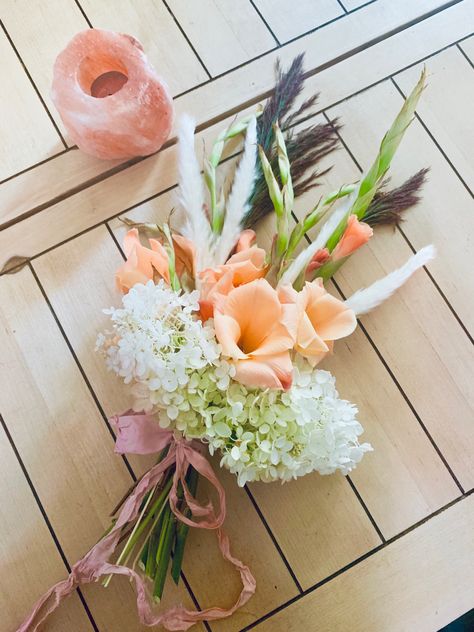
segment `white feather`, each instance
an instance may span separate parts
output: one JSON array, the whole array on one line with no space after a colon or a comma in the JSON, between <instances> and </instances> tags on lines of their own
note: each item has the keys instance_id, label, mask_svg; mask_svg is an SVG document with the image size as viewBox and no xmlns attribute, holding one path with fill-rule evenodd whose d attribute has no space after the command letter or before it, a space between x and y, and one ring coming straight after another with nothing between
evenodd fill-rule
<instances>
[{"instance_id":1,"label":"white feather","mask_svg":"<svg viewBox=\"0 0 474 632\"><path fill-rule=\"evenodd\" d=\"M316 252L320 249L326 246L327 241L348 211L352 203L348 200L340 209L336 210L324 224L314 241L305 249L300 253L284 273L277 286L292 285L303 270L305 270Z\"/></svg>"},{"instance_id":2,"label":"white feather","mask_svg":"<svg viewBox=\"0 0 474 632\"><path fill-rule=\"evenodd\" d=\"M257 149L256 116L248 123L242 156L235 173L232 188L226 204L225 220L221 236L218 243L215 260L217 264L223 264L234 247L242 229L242 220L248 209L248 202L255 180Z\"/></svg>"},{"instance_id":3,"label":"white feather","mask_svg":"<svg viewBox=\"0 0 474 632\"><path fill-rule=\"evenodd\" d=\"M179 182L179 202L186 214L186 223L182 230L182 234L191 240L196 248L197 263L198 271L212 264L212 231L204 210L204 204L203 181L199 163L196 157L194 145L194 137L195 123L192 118L185 114L180 119L178 129L178 160Z\"/></svg>"},{"instance_id":4,"label":"white feather","mask_svg":"<svg viewBox=\"0 0 474 632\"><path fill-rule=\"evenodd\" d=\"M414 272L425 265L436 256L436 251L434 245L430 245L423 248L413 256L402 266L371 285L367 288L357 291L351 297L345 301L346 306L352 309L356 315L362 315L372 310L386 300L398 289L405 283Z\"/></svg>"}]
</instances>

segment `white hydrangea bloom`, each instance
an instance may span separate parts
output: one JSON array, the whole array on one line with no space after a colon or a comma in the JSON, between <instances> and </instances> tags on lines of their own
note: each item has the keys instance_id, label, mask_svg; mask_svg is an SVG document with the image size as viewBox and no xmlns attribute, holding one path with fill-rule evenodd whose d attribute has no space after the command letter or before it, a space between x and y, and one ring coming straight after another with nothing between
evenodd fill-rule
<instances>
[{"instance_id":1,"label":"white hydrangea bloom","mask_svg":"<svg viewBox=\"0 0 474 632\"><path fill-rule=\"evenodd\" d=\"M235 370L232 364L222 359L211 320L203 323L195 317L199 309L198 292L178 294L161 282L157 286L150 282L145 285L137 284L123 298L123 308L106 310L111 317L114 330L98 337L97 346L105 352L108 366L128 383L133 382L134 406L135 411L156 412L161 427L174 426L189 439L196 438L208 444L210 452L221 451L221 464L237 475L239 486L251 481L289 480L316 470L322 474L330 474L339 469L344 475L350 472L371 447L368 443L359 444L358 439L363 430L356 418L357 408L337 395L334 377L327 371L315 369L302 359L295 361L293 385L289 391L251 389L232 380Z\"/></svg>"},{"instance_id":2,"label":"white hydrangea bloom","mask_svg":"<svg viewBox=\"0 0 474 632\"><path fill-rule=\"evenodd\" d=\"M199 292L177 293L161 281L156 285L151 281L145 285L137 284L123 297L122 308L105 310L110 315L114 330L98 337L97 347L105 352L108 367L124 379L126 384L134 382L132 390L135 399L133 407L136 411L159 411L160 424L165 428L183 415L190 428L198 424L197 414L190 403L189 396L197 392L196 388L223 392L228 387L234 368L227 362L220 359L220 348L215 337L211 320L204 324L194 316L199 309Z\"/></svg>"},{"instance_id":3,"label":"white hydrangea bloom","mask_svg":"<svg viewBox=\"0 0 474 632\"><path fill-rule=\"evenodd\" d=\"M313 369L307 362L299 361L295 367L293 385L289 391L247 389L243 384L232 382L226 394L214 391L215 398L210 401L207 396L200 404L202 421L191 428L187 426L185 416L176 425L187 436L198 437L208 442L211 454L218 449L222 454L221 464L237 475L240 486L250 481L286 481L316 471L322 474L330 474L338 470L345 474L349 473L362 458L365 452L373 450L368 443L359 444L358 438L364 430L356 418L357 408L349 402L340 399L335 387L335 379L328 371Z\"/></svg>"}]
</instances>

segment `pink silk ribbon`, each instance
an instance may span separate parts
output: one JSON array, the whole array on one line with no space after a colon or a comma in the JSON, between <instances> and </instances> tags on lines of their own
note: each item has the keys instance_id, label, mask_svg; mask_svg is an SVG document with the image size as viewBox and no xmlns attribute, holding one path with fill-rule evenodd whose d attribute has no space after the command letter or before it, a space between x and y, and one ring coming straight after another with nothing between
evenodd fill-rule
<instances>
[{"instance_id":1,"label":"pink silk ribbon","mask_svg":"<svg viewBox=\"0 0 474 632\"><path fill-rule=\"evenodd\" d=\"M26 619L16 632L36 632L49 615L80 585L99 580L102 576L112 574L125 575L135 582L139 620L146 626L162 625L165 629L171 631L186 630L199 621L221 619L231 615L251 598L256 588L256 582L248 567L231 555L228 536L221 529L226 513L225 492L207 460L194 446L193 442L187 441L170 430L161 428L152 415L138 414L129 411L123 415L114 417L110 420L117 432L115 451L120 454L127 453L144 454L161 452L164 448L169 447L166 457L143 476L123 505L114 527L78 562L74 565L68 578L56 584L39 599ZM116 549L123 527L134 520L138 516L142 502L147 492L160 482L165 471L174 464L175 470L169 500L171 509L179 520L192 527L216 530L219 547L224 559L228 561L239 571L243 587L235 604L231 608L211 607L201 611L185 609L182 605L175 606L163 613L154 613L147 597L143 578L136 572L128 567L112 564L107 561ZM190 464L214 486L219 498L219 511L216 516L211 502L204 506L199 504L191 495L185 483L185 475ZM179 511L177 490L179 480L182 485L186 502L193 516L202 518L196 522Z\"/></svg>"}]
</instances>

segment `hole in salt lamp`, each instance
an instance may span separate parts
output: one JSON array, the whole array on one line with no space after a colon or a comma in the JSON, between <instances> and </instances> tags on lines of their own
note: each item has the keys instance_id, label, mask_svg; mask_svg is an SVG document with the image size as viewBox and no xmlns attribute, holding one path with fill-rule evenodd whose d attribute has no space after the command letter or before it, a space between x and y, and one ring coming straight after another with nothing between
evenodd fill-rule
<instances>
[{"instance_id":1,"label":"hole in salt lamp","mask_svg":"<svg viewBox=\"0 0 474 632\"><path fill-rule=\"evenodd\" d=\"M91 96L98 98L103 98L117 93L128 81L128 77L124 74L118 71L108 71L97 77L93 82L90 89Z\"/></svg>"},{"instance_id":2,"label":"hole in salt lamp","mask_svg":"<svg viewBox=\"0 0 474 632\"><path fill-rule=\"evenodd\" d=\"M103 98L117 93L128 81L128 72L123 62L119 59L103 51L98 51L94 56L88 55L82 59L77 69L77 79L80 86L84 92L95 98Z\"/></svg>"}]
</instances>

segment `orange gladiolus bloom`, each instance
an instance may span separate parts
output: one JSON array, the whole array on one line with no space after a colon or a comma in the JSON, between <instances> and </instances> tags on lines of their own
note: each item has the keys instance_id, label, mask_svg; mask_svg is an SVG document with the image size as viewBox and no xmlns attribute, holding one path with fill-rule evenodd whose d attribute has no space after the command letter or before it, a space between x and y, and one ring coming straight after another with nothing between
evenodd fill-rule
<instances>
[{"instance_id":1,"label":"orange gladiolus bloom","mask_svg":"<svg viewBox=\"0 0 474 632\"><path fill-rule=\"evenodd\" d=\"M201 316L204 321L213 316L215 301L219 295L226 295L234 288L265 276L267 268L265 264L265 251L257 247L251 247L239 251L232 255L225 264L214 268L207 268L200 273L201 285Z\"/></svg>"},{"instance_id":2,"label":"orange gladiolus bloom","mask_svg":"<svg viewBox=\"0 0 474 632\"><path fill-rule=\"evenodd\" d=\"M316 275L312 274L329 260L330 256L329 250L326 248L322 248L317 251L313 256L311 260L306 269L305 274L305 278L309 280Z\"/></svg>"},{"instance_id":3,"label":"orange gladiolus bloom","mask_svg":"<svg viewBox=\"0 0 474 632\"><path fill-rule=\"evenodd\" d=\"M126 235L124 241L124 249L127 260L116 272L116 282L119 289L122 293L127 293L131 287L138 283L145 283L150 280L157 281L162 279L170 283L169 268L169 260L167 251L159 241L154 239L149 239L150 247L142 246L137 229L131 229ZM195 270L195 248L191 241L177 234L172 235L175 254L175 263L176 271L179 277L186 271L193 277Z\"/></svg>"},{"instance_id":4,"label":"orange gladiolus bloom","mask_svg":"<svg viewBox=\"0 0 474 632\"><path fill-rule=\"evenodd\" d=\"M188 239L179 234L172 234L173 245L175 256L175 267L178 277L181 277L186 271L194 280L196 273L196 250L194 244Z\"/></svg>"},{"instance_id":5,"label":"orange gladiolus bloom","mask_svg":"<svg viewBox=\"0 0 474 632\"><path fill-rule=\"evenodd\" d=\"M231 290L227 296L220 296L215 306L214 317L216 336L222 347L223 355L231 359L237 369L234 379L250 387L285 389L290 388L292 381L292 364L290 351L294 345L294 334L296 330L296 310L294 305L281 305L276 291L265 279L258 279Z\"/></svg>"},{"instance_id":6,"label":"orange gladiolus bloom","mask_svg":"<svg viewBox=\"0 0 474 632\"><path fill-rule=\"evenodd\" d=\"M356 215L351 215L348 220L347 226L340 240L332 252L332 258L334 262L349 255L366 243L373 236L373 229L366 223L359 221Z\"/></svg>"},{"instance_id":7,"label":"orange gladiolus bloom","mask_svg":"<svg viewBox=\"0 0 474 632\"><path fill-rule=\"evenodd\" d=\"M297 323L296 340L294 348L298 353L307 359L312 366L316 366L333 348L333 341L348 336L355 330L357 323L354 312L345 306L343 302L329 294L324 287L321 278L306 284L302 291L298 293L291 286L279 289L279 298L284 303L294 304L297 309Z\"/></svg>"},{"instance_id":8,"label":"orange gladiolus bloom","mask_svg":"<svg viewBox=\"0 0 474 632\"><path fill-rule=\"evenodd\" d=\"M138 283L145 283L150 280L164 279L168 283L170 282L168 264L168 256L166 251L160 242L154 239L149 239L150 248L143 246L140 241L139 234L137 229L131 229L124 238L124 249L127 260L116 272L116 282L119 289L124 294L128 292L131 287Z\"/></svg>"},{"instance_id":9,"label":"orange gladiolus bloom","mask_svg":"<svg viewBox=\"0 0 474 632\"><path fill-rule=\"evenodd\" d=\"M242 231L240 235L236 245L235 250L237 252L248 249L254 245L256 240L256 232L251 229L247 229Z\"/></svg>"}]
</instances>

